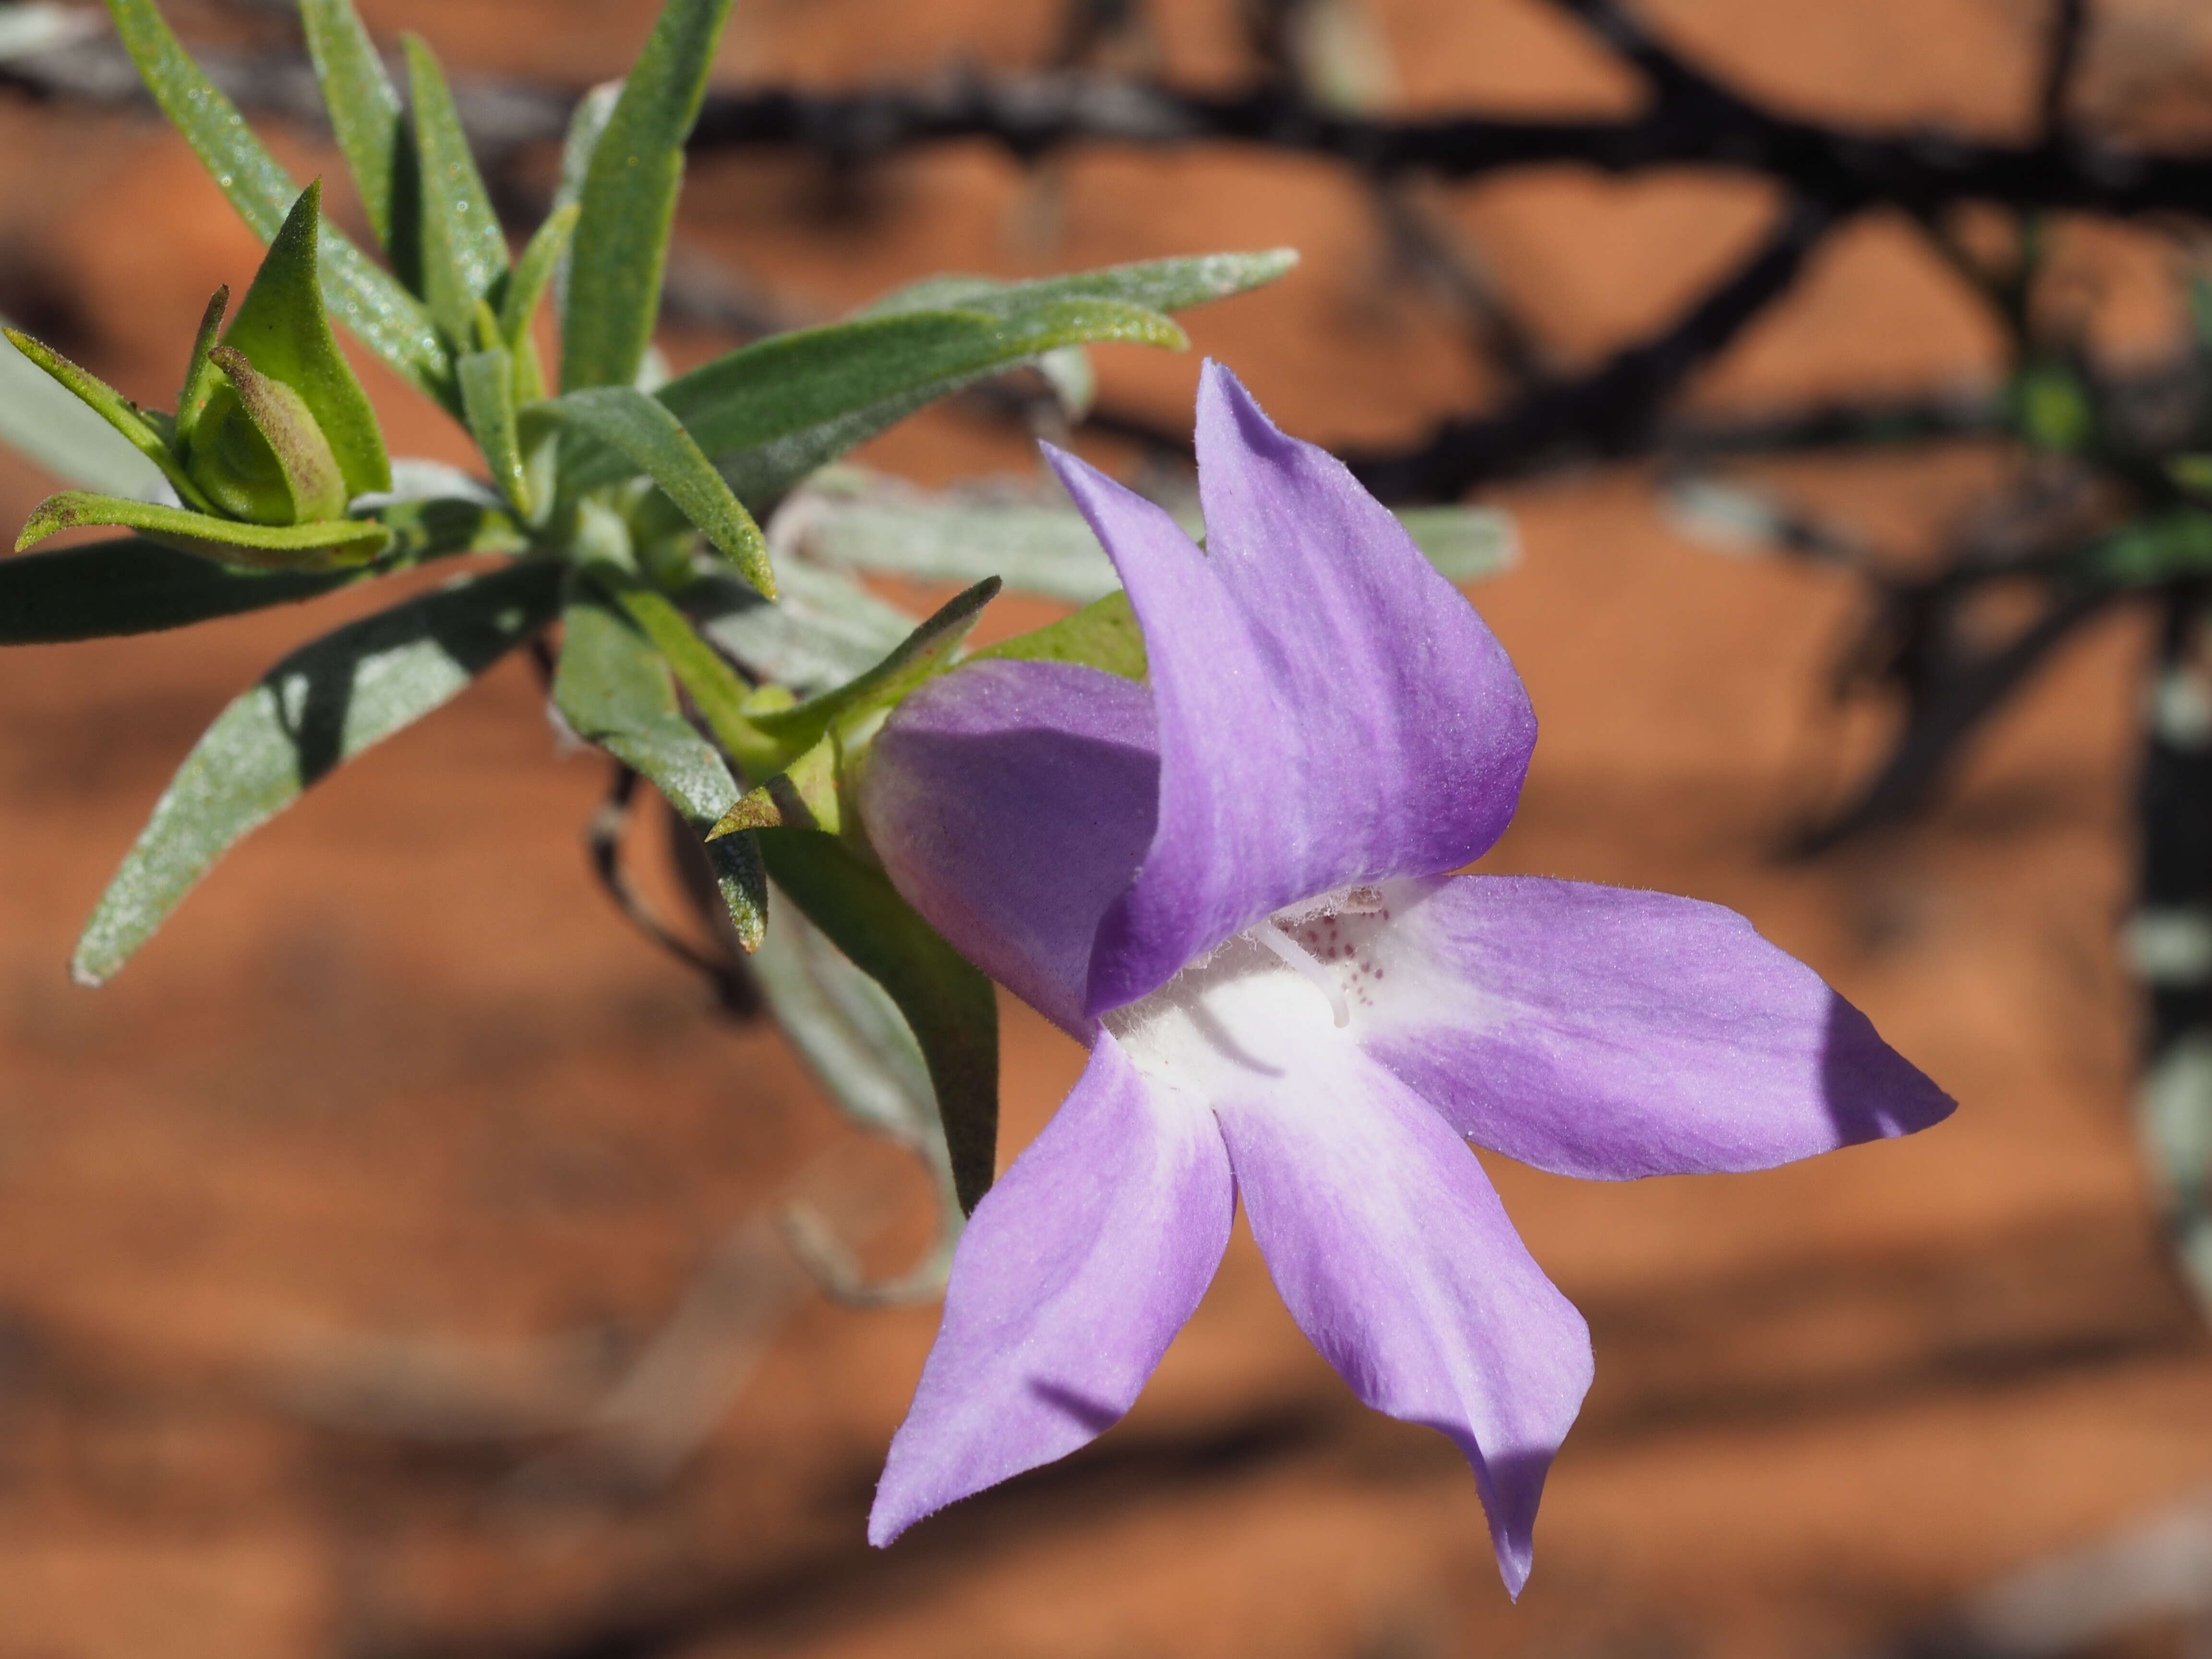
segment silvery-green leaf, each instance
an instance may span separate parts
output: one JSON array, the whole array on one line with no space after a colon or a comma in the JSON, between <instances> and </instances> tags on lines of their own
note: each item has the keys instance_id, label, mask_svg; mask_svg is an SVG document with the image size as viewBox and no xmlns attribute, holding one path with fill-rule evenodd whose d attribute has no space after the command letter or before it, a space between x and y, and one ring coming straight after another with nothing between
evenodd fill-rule
<instances>
[{"instance_id":1,"label":"silvery-green leaf","mask_svg":"<svg viewBox=\"0 0 2212 1659\"><path fill-rule=\"evenodd\" d=\"M374 234L404 281L419 292L419 252L415 237L421 205L416 152L404 125L400 98L351 0L301 0L301 17L326 112Z\"/></svg>"},{"instance_id":2,"label":"silvery-green leaf","mask_svg":"<svg viewBox=\"0 0 2212 1659\"><path fill-rule=\"evenodd\" d=\"M978 309L1008 318L1042 306L1070 300L1105 299L1165 313L1229 296L1279 280L1295 268L1299 258L1296 249L1282 247L1256 252L1234 252L1133 263L1030 281L1006 282L977 276L943 275L926 278L882 296L857 314L866 317L939 309Z\"/></svg>"},{"instance_id":3,"label":"silvery-green leaf","mask_svg":"<svg viewBox=\"0 0 2212 1659\"><path fill-rule=\"evenodd\" d=\"M108 422L35 365L4 337L0 337L0 441L65 481L100 494L142 499L166 499L169 489L161 471Z\"/></svg>"},{"instance_id":4,"label":"silvery-green leaf","mask_svg":"<svg viewBox=\"0 0 2212 1659\"><path fill-rule=\"evenodd\" d=\"M15 541L18 553L59 530L88 526L130 528L185 550L226 562L270 568L322 569L367 562L389 545L392 532L375 520L342 520L289 526L252 524L184 509L69 490L49 497L36 507Z\"/></svg>"},{"instance_id":5,"label":"silvery-green leaf","mask_svg":"<svg viewBox=\"0 0 2212 1659\"><path fill-rule=\"evenodd\" d=\"M113 975L226 850L345 762L451 700L508 650L550 620L558 598L559 570L550 562L520 564L483 576L468 576L347 626L289 655L226 708L187 757L97 908L77 947L70 971L80 982L96 986Z\"/></svg>"},{"instance_id":6,"label":"silvery-green leaf","mask_svg":"<svg viewBox=\"0 0 2212 1659\"><path fill-rule=\"evenodd\" d=\"M896 647L914 627L914 619L836 572L794 561L781 570L778 600L770 603L744 584L708 570L684 589L680 600L701 632L757 678L787 687L801 696L817 695L864 672Z\"/></svg>"},{"instance_id":7,"label":"silvery-green leaf","mask_svg":"<svg viewBox=\"0 0 2212 1659\"><path fill-rule=\"evenodd\" d=\"M456 354L479 342L473 338L476 305L489 297L508 268L507 246L489 193L469 147L441 68L432 49L418 35L402 36L409 68L420 189L419 244L424 300Z\"/></svg>"},{"instance_id":8,"label":"silvery-green leaf","mask_svg":"<svg viewBox=\"0 0 2212 1659\"><path fill-rule=\"evenodd\" d=\"M149 497L165 483L183 500L204 510L210 506L160 433L137 407L99 379L47 346L15 330L0 333L0 434L37 459L50 453L58 462L76 460L79 467L102 468L106 443L92 448L82 417L88 415L133 449L158 475L151 480L117 459L109 469L118 478L137 482L135 489L113 493Z\"/></svg>"}]
</instances>

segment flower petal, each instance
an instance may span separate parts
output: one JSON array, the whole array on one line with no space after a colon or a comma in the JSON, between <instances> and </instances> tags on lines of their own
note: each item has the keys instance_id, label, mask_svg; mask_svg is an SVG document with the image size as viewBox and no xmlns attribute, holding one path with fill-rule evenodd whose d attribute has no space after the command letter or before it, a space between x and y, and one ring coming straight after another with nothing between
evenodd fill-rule
<instances>
[{"instance_id":1,"label":"flower petal","mask_svg":"<svg viewBox=\"0 0 2212 1659\"><path fill-rule=\"evenodd\" d=\"M1475 1142L1552 1172L1594 1178L1762 1169L1867 1139L1913 1133L1948 1116L1954 1103L1809 969L1759 936L1744 917L1719 906L1672 896L1534 878L1468 877L1385 886L1390 916L1352 920L1376 978L1359 1023L1364 1047Z\"/></svg>"},{"instance_id":2,"label":"flower petal","mask_svg":"<svg viewBox=\"0 0 2212 1659\"><path fill-rule=\"evenodd\" d=\"M1139 684L1086 667L1041 662L982 660L929 683L908 696L873 740L860 786L862 819L895 886L963 955L1082 1041L1093 1028L1083 1008L1091 945L1101 915L1130 883L1153 833L1158 771L1152 697Z\"/></svg>"},{"instance_id":3,"label":"flower petal","mask_svg":"<svg viewBox=\"0 0 2212 1659\"><path fill-rule=\"evenodd\" d=\"M1583 1320L1529 1256L1477 1159L1425 1103L1372 1063L1323 1064L1304 1053L1270 1088L1213 1102L1249 1222L1280 1295L1303 1330L1367 1405L1400 1419L1437 1428L1456 1442L1474 1468L1506 1587L1516 1596L1530 1569L1533 1524L1547 1470L1592 1379L1593 1355Z\"/></svg>"},{"instance_id":4,"label":"flower petal","mask_svg":"<svg viewBox=\"0 0 2212 1659\"><path fill-rule=\"evenodd\" d=\"M1386 876L1442 874L1481 854L1510 819L1534 738L1534 720L1517 674L1474 607L1427 563L1398 521L1324 451L1279 433L1225 368L1209 362L1200 389L1197 441L1208 547L1200 552L1164 512L1069 455L1048 454L1121 572L1145 635L1158 716L1161 767L1158 825L1135 884L1106 913L1091 967L1088 1012L1128 1004L1162 984L1187 962L1275 909L1337 888Z\"/></svg>"},{"instance_id":5,"label":"flower petal","mask_svg":"<svg viewBox=\"0 0 2212 1659\"><path fill-rule=\"evenodd\" d=\"M940 1507L1079 1449L1124 1414L1212 1281L1229 1238L1235 1190L1218 1131L1204 1109L1146 1085L1110 1036L1101 1033L1083 1077L1043 1131L980 1203L956 1249L942 1323L908 1417L894 1439L869 1521L869 1539L879 1547Z\"/></svg>"}]
</instances>

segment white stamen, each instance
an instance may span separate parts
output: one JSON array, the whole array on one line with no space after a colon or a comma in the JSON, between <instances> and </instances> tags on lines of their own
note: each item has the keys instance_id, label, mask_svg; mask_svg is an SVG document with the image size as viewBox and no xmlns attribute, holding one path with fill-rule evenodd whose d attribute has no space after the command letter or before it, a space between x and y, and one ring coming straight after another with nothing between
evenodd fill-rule
<instances>
[{"instance_id":1,"label":"white stamen","mask_svg":"<svg viewBox=\"0 0 2212 1659\"><path fill-rule=\"evenodd\" d=\"M1349 1025L1349 1006L1343 987L1335 975L1272 921L1252 929L1249 935L1313 984L1328 1000L1337 1028Z\"/></svg>"}]
</instances>

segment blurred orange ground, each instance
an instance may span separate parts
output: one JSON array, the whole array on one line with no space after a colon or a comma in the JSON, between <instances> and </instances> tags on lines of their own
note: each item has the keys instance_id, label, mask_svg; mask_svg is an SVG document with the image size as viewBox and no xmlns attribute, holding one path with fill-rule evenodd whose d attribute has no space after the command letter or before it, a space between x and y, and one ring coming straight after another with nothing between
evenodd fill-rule
<instances>
[{"instance_id":1,"label":"blurred orange ground","mask_svg":"<svg viewBox=\"0 0 2212 1659\"><path fill-rule=\"evenodd\" d=\"M1808 866L1772 857L1793 811L1871 743L1822 714L1816 682L1854 611L1850 586L1817 570L1718 556L1669 534L1633 469L1511 489L1526 557L1475 597L1527 676L1544 729L1520 817L1486 866L1661 888L1728 902L1819 968L1962 1102L1940 1130L1764 1176L1595 1186L1495 1169L1533 1249L1592 1321L1599 1381L1547 1495L1534 1582L1516 1607L1498 1586L1473 1481L1443 1438L1364 1413L1293 1329L1246 1237L1132 1418L1088 1451L870 1551L860 1531L872 1480L933 1334L935 1312L799 1305L694 1465L647 1491L563 1479L542 1401L608 1368L665 1316L732 1227L794 1187L884 1211L873 1264L896 1268L926 1236L921 1181L832 1118L774 1033L718 1022L698 984L627 929L587 881L577 838L604 775L555 748L526 663L349 769L241 848L112 988L76 990L62 970L76 929L180 755L222 702L292 643L366 607L360 594L162 637L0 654L0 1659L807 1656L807 1659L1840 1655L1915 1624L1990 1577L2212 1484L2212 1347L2161 1262L2125 1109L2135 1008L2113 957L2141 627L2122 617L2080 642L2003 720L1933 822ZM806 316L945 266L1015 274L1225 246L1300 245L1308 263L1281 287L1186 319L1290 428L1328 442L1400 439L1484 392L1433 303L1387 283L1364 204L1324 167L1238 155L1084 155L1038 180L964 147L889 165L835 213L810 162L753 156L695 167L682 234ZM178 141L147 120L0 101L0 311L43 305L94 368L164 403L207 291L250 275L255 250ZM1648 10L1762 94L1820 112L2016 129L2042 11L2022 0L1675 1ZM1630 185L1564 174L1496 181L1453 208L1570 360L1585 360L1652 325L1759 234L1766 191L1680 174ZM1716 403L1909 386L1987 368L1990 331L1899 226L1856 227L1700 387ZM949 53L1031 63L1052 35L1043 1L742 0L725 80L924 74ZM1525 0L1381 0L1410 103L1619 107L1628 86L1554 16ZM646 4L384 2L362 7L380 33L422 27L461 72L603 77L644 33ZM1790 483L1906 556L1991 476L1987 456L1794 466ZM1012 436L939 412L879 440L866 459L928 480L1028 465ZM1033 1134L1079 1068L1074 1048L1009 1003L1006 1158ZM366 1421L362 1398L413 1400L403 1369L441 1364L514 1407L477 1434L430 1411L406 1434ZM2159 329L2156 245L2097 234L2119 349ZM1115 402L1183 419L1197 360L1107 348L1098 368ZM1225 4L1161 5L1171 65L1216 79L1237 70ZM465 459L464 440L381 378L395 451ZM0 455L0 520L16 523L49 483ZM2186 8L2116 7L2154 40L2187 36ZM279 145L302 173L337 164L296 132ZM180 25L238 33L238 15L177 9ZM2113 46L2087 91L2123 85ZM718 343L674 333L683 362Z\"/></svg>"}]
</instances>

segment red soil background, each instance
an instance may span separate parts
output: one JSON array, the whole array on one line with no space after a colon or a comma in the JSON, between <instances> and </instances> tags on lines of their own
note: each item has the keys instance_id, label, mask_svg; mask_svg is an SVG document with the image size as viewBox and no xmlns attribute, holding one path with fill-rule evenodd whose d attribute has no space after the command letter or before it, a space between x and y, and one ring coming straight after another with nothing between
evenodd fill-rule
<instances>
[{"instance_id":1,"label":"red soil background","mask_svg":"<svg viewBox=\"0 0 2212 1659\"><path fill-rule=\"evenodd\" d=\"M1730 903L1826 975L1962 1103L1938 1131L1757 1176L1583 1185L1495 1165L1510 1209L1595 1332L1599 1380L1546 1497L1534 1581L1516 1607L1498 1586L1474 1484L1444 1440L1364 1413L1290 1324L1242 1232L1214 1290L1130 1419L1085 1454L928 1522L887 1553L861 1540L869 1486L933 1331L936 1313L799 1304L693 1462L647 1490L543 1478L562 1404L663 1321L734 1226L799 1187L881 1216L874 1266L896 1268L926 1233L921 1182L832 1117L775 1033L719 1022L697 982L630 932L589 884L578 845L603 769L555 749L527 664L510 661L465 700L352 765L238 851L112 988L76 990L62 970L76 929L179 757L222 702L290 645L373 604L362 594L159 637L0 654L0 1659L273 1659L293 1655L1317 1656L1844 1654L1914 1626L2002 1571L2190 1494L2212 1478L2212 1348L2161 1260L2126 1108L2136 1008L2111 942L2126 892L2125 798L2142 627L2116 617L2074 647L1997 725L1930 822L1809 866L1772 855L1795 811L1872 738L1823 714L1817 684L1857 600L1841 578L1782 562L1724 558L1671 534L1632 467L1507 489L1526 556L1474 596L1527 677L1544 730L1520 817L1487 866L1655 887ZM1401 440L1484 394L1443 310L1388 278L1366 202L1328 167L1237 153L1075 155L1041 183L983 149L951 147L881 167L833 209L815 163L754 155L694 167L681 234L804 319L942 267L1021 274L1218 247L1297 244L1307 262L1280 287L1186 319L1290 430L1334 443ZM207 292L250 276L257 251L179 142L148 118L0 101L0 299L137 397L165 402ZM2026 0L1672 0L1644 8L1690 48L1761 94L1817 114L2021 131L2045 14ZM1570 362L1632 339L1740 256L1775 204L1765 187L1679 173L1623 183L1559 170L1442 197ZM1995 337L1902 225L1854 227L1698 388L1717 407L1986 374ZM720 78L837 84L1042 58L1056 19L1045 0L740 0ZM1595 48L1533 0L1376 0L1408 106L1622 109L1635 88ZM363 0L375 30L424 30L458 72L583 82L615 72L648 26L642 0ZM1972 450L1774 472L1902 559L1923 552L1997 466ZM2212 42L2178 0L2104 12L2084 95L2186 124ZM2119 351L2169 328L2160 245L2136 232L2076 228ZM879 440L866 459L927 481L1029 465L1017 436L939 411ZM1033 1134L1079 1067L1073 1048L1009 1003L1005 1158ZM1171 70L1224 81L1243 68L1226 0L1159 5ZM1109 347L1097 359L1112 399L1184 420L1198 360ZM398 451L467 459L463 438L385 376L370 377ZM508 1404L487 1436L462 1433L416 1385L432 1365ZM16 523L51 482L0 454L0 519ZM178 7L191 39L239 39L252 15ZM341 170L313 134L276 133L298 172ZM721 343L672 332L679 362Z\"/></svg>"}]
</instances>

